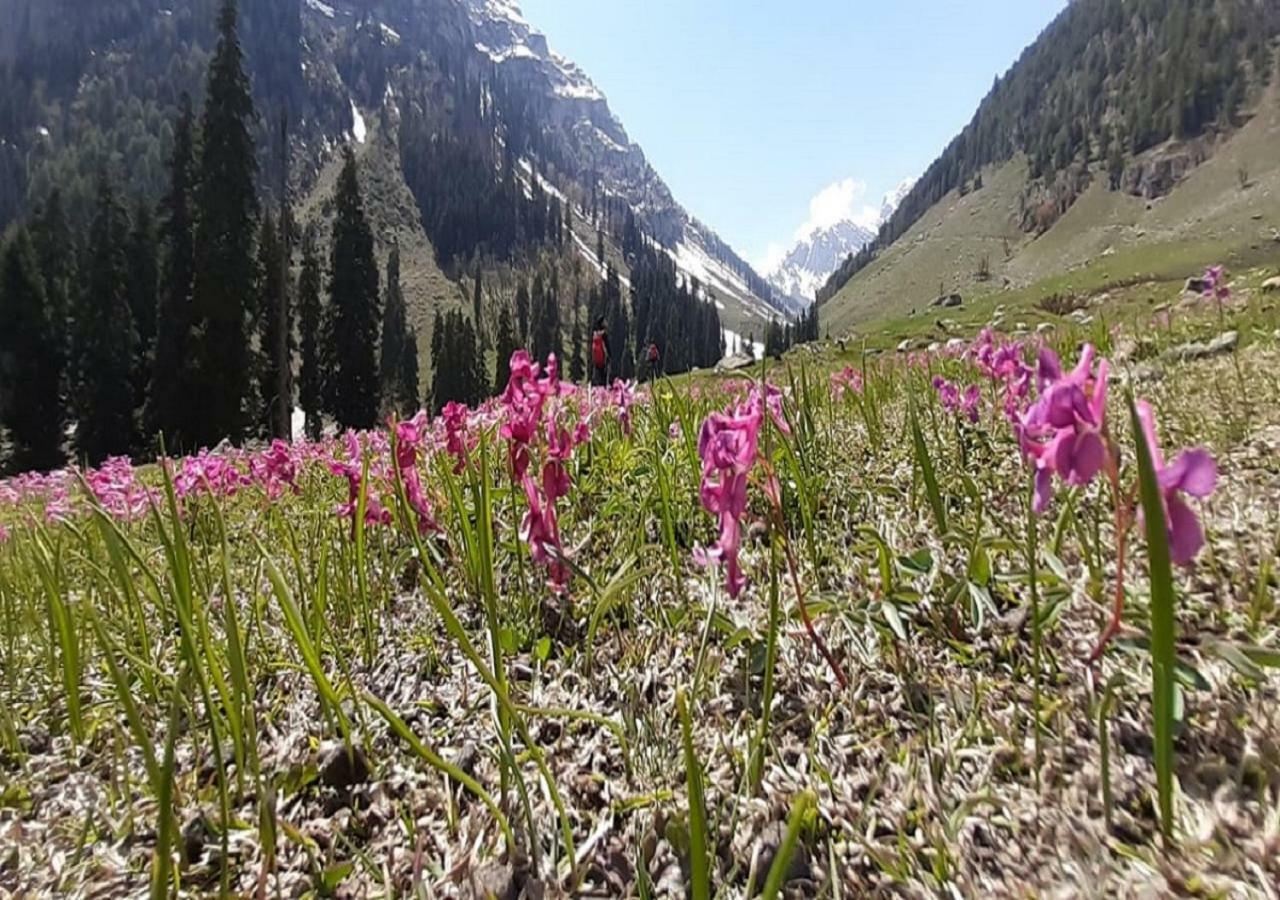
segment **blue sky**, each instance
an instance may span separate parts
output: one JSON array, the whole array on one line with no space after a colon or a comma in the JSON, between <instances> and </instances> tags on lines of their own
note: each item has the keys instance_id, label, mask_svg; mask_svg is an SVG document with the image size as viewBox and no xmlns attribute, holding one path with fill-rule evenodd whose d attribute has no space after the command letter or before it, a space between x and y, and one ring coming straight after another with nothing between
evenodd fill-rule
<instances>
[{"instance_id":1,"label":"blue sky","mask_svg":"<svg viewBox=\"0 0 1280 900\"><path fill-rule=\"evenodd\" d=\"M681 203L755 264L787 248L806 227L877 209L884 194L925 168L969 118L993 82L1066 4L1063 0L784 0L519 0L524 14L557 51L578 63L605 93L614 111Z\"/></svg>"}]
</instances>

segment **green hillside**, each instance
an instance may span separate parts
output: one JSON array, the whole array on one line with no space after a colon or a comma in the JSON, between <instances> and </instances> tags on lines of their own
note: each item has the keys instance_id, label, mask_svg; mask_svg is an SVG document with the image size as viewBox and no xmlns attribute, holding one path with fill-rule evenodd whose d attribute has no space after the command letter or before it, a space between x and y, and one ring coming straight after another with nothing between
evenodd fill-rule
<instances>
[{"instance_id":1,"label":"green hillside","mask_svg":"<svg viewBox=\"0 0 1280 900\"><path fill-rule=\"evenodd\" d=\"M962 196L957 189L948 193L822 306L823 324L835 336L866 328L873 322L923 312L940 293L960 292L967 305L998 297L1008 307L1032 306L1053 294L1087 294L1138 281L1179 281L1218 261L1234 268L1280 264L1280 152L1280 90L1273 84L1244 115L1249 121L1211 146L1208 159L1190 171L1166 196L1150 200L1110 189L1106 177L1097 177L1054 224L1038 237L1019 228L1021 199L1028 183L1029 161L1023 156L982 171L982 187ZM1176 151L1178 143L1172 142L1147 152L1151 155Z\"/></svg>"}]
</instances>

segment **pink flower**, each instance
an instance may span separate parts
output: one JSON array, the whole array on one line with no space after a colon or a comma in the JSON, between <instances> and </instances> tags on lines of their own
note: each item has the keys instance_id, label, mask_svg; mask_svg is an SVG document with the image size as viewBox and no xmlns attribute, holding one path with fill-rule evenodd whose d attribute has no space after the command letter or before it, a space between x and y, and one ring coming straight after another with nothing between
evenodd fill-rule
<instances>
[{"instance_id":1,"label":"pink flower","mask_svg":"<svg viewBox=\"0 0 1280 900\"><path fill-rule=\"evenodd\" d=\"M1226 283L1226 277L1225 266L1217 265L1208 268L1201 279L1204 284L1203 297L1214 299L1220 303L1229 299L1231 295L1230 290Z\"/></svg>"},{"instance_id":2,"label":"pink flower","mask_svg":"<svg viewBox=\"0 0 1280 900\"><path fill-rule=\"evenodd\" d=\"M837 399L841 399L847 390L860 395L863 391L863 376L851 366L847 366L842 370L832 374L830 378L833 394Z\"/></svg>"},{"instance_id":3,"label":"pink flower","mask_svg":"<svg viewBox=\"0 0 1280 900\"><path fill-rule=\"evenodd\" d=\"M1165 509L1166 526L1171 560L1178 565L1186 565L1192 562L1204 544L1203 530L1194 512L1179 495L1184 494L1199 498L1209 497L1216 489L1217 473L1216 463L1211 454L1203 448L1193 448L1182 452L1171 464L1166 466L1156 438L1153 409L1146 401L1139 401L1137 405L1139 417L1159 484Z\"/></svg>"},{"instance_id":4,"label":"pink flower","mask_svg":"<svg viewBox=\"0 0 1280 900\"><path fill-rule=\"evenodd\" d=\"M1042 348L1037 376L1040 387L1040 397L1018 420L1016 428L1022 452L1035 464L1036 474L1035 512L1042 513L1051 498L1053 472L1068 483L1077 486L1089 483L1105 465L1108 451L1102 434L1104 424L1109 363L1103 359L1093 371L1094 348L1087 344L1075 369L1064 375L1057 357L1049 348Z\"/></svg>"},{"instance_id":5,"label":"pink flower","mask_svg":"<svg viewBox=\"0 0 1280 900\"><path fill-rule=\"evenodd\" d=\"M364 476L364 452L355 431L348 430L344 438L346 459L331 459L329 467L332 474L347 478L348 484L348 501L336 507L335 511L339 518L351 518L354 533L356 513L358 509L361 488ZM383 506L380 495L371 482L365 485L365 509L364 520L366 525L389 525L393 518L390 510Z\"/></svg>"},{"instance_id":6,"label":"pink flower","mask_svg":"<svg viewBox=\"0 0 1280 900\"><path fill-rule=\"evenodd\" d=\"M427 432L428 424L426 412L420 411L413 418L396 424L396 448L395 459L396 469L404 485L406 498L417 518L417 529L420 534L442 531L434 516L433 508L423 489L417 464L419 453Z\"/></svg>"},{"instance_id":7,"label":"pink flower","mask_svg":"<svg viewBox=\"0 0 1280 900\"><path fill-rule=\"evenodd\" d=\"M11 534L8 528L2 523L0 523L0 546L6 543L10 540Z\"/></svg>"},{"instance_id":8,"label":"pink flower","mask_svg":"<svg viewBox=\"0 0 1280 900\"><path fill-rule=\"evenodd\" d=\"M443 409L441 414L446 430L446 452L455 458L454 474L461 474L465 469L468 450L467 421L469 410L467 406L452 400Z\"/></svg>"},{"instance_id":9,"label":"pink flower","mask_svg":"<svg viewBox=\"0 0 1280 900\"><path fill-rule=\"evenodd\" d=\"M612 389L612 397L618 411L618 417L625 435L631 436L632 424L630 410L635 402L635 393L633 385L621 380L615 380Z\"/></svg>"},{"instance_id":10,"label":"pink flower","mask_svg":"<svg viewBox=\"0 0 1280 900\"><path fill-rule=\"evenodd\" d=\"M935 376L932 381L934 387L938 393L941 404L946 411L956 415L963 415L975 424L979 419L978 407L980 400L980 390L975 386L970 386L962 395L958 387L940 376Z\"/></svg>"},{"instance_id":11,"label":"pink flower","mask_svg":"<svg viewBox=\"0 0 1280 900\"><path fill-rule=\"evenodd\" d=\"M746 511L748 475L757 460L759 436L765 413L759 394L753 391L746 404L738 406L732 413L713 413L703 424L699 439L698 450L703 463L703 478L700 495L703 507L717 518L719 533L716 543L710 548L695 547L694 558L701 566L723 560L726 565L726 588L731 597L737 597L747 582L739 563L741 520Z\"/></svg>"}]
</instances>

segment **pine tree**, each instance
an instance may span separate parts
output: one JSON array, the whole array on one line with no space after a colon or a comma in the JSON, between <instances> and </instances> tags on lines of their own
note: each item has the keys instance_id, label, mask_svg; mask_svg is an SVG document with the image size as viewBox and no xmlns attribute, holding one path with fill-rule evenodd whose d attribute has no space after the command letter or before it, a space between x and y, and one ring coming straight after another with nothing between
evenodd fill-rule
<instances>
[{"instance_id":1,"label":"pine tree","mask_svg":"<svg viewBox=\"0 0 1280 900\"><path fill-rule=\"evenodd\" d=\"M255 268L253 248L257 209L255 152L250 130L255 114L236 30L236 0L224 0L218 20L219 40L210 66L201 130L193 288L195 323L192 356L194 369L191 395L185 400L201 411L194 421L194 442L211 445L228 436L236 442L243 437L245 425L244 406L250 399L250 367L249 322L252 317Z\"/></svg>"},{"instance_id":2,"label":"pine tree","mask_svg":"<svg viewBox=\"0 0 1280 900\"><path fill-rule=\"evenodd\" d=\"M276 220L269 211L263 215L258 245L257 279L260 310L257 321L259 357L257 386L259 403L258 413L263 432L269 437L287 439L291 438L292 392L291 364L294 346L285 277L283 250ZM284 405L279 401L282 383L286 392Z\"/></svg>"},{"instance_id":3,"label":"pine tree","mask_svg":"<svg viewBox=\"0 0 1280 900\"><path fill-rule=\"evenodd\" d=\"M421 406L420 390L420 372L417 336L415 331L410 325L407 329L400 363L397 374L397 393L406 415L415 414Z\"/></svg>"},{"instance_id":4,"label":"pine tree","mask_svg":"<svg viewBox=\"0 0 1280 900\"><path fill-rule=\"evenodd\" d=\"M322 279L316 245L315 227L309 227L304 234L302 252L302 264L298 286L300 358L299 385L299 402L305 416L306 435L314 442L322 436L323 386L321 355L321 343L323 314L321 296Z\"/></svg>"},{"instance_id":5,"label":"pine tree","mask_svg":"<svg viewBox=\"0 0 1280 900\"><path fill-rule=\"evenodd\" d=\"M400 279L400 256L398 247L393 247L387 262L385 298L381 328L380 355L380 377L383 413L411 414L417 406L417 393L416 386L411 396L402 396L403 370L410 337L406 319L407 314Z\"/></svg>"},{"instance_id":6,"label":"pine tree","mask_svg":"<svg viewBox=\"0 0 1280 900\"><path fill-rule=\"evenodd\" d=\"M175 127L173 151L169 163L169 189L162 203L161 241L163 246L163 263L161 268L155 349L147 405L147 432L163 435L166 451L194 448L197 428L195 418L198 413L192 403L193 371L189 355L193 347L193 314L192 297L194 262L194 226L192 204L195 174L193 116L190 97L184 93L180 100L180 111Z\"/></svg>"},{"instance_id":7,"label":"pine tree","mask_svg":"<svg viewBox=\"0 0 1280 900\"><path fill-rule=\"evenodd\" d=\"M506 388L510 379L510 359L519 346L514 331L510 309L504 303L499 314L496 342L496 367L493 388L495 394L500 393Z\"/></svg>"},{"instance_id":8,"label":"pine tree","mask_svg":"<svg viewBox=\"0 0 1280 900\"><path fill-rule=\"evenodd\" d=\"M33 221L31 236L43 281L50 320L54 327L54 349L56 366L60 375L59 395L64 417L68 391L69 327L74 287L77 283L77 244L63 207L60 191L54 189Z\"/></svg>"},{"instance_id":9,"label":"pine tree","mask_svg":"<svg viewBox=\"0 0 1280 900\"><path fill-rule=\"evenodd\" d=\"M331 385L331 413L341 426L370 429L377 423L379 404L379 372L376 351L380 318L379 287L380 276L374 256L373 238L361 199L356 160L351 148L347 146L335 196L335 212L330 261L330 320L327 338Z\"/></svg>"},{"instance_id":10,"label":"pine tree","mask_svg":"<svg viewBox=\"0 0 1280 900\"><path fill-rule=\"evenodd\" d=\"M147 202L139 201L136 205L126 246L128 300L138 338L132 366L131 380L134 400L138 406L137 417L141 426L145 417L145 403L153 366L158 308L158 262L154 220Z\"/></svg>"},{"instance_id":11,"label":"pine tree","mask_svg":"<svg viewBox=\"0 0 1280 900\"><path fill-rule=\"evenodd\" d=\"M516 337L519 346L527 346L531 343L530 326L530 300L528 288L522 280L517 289L515 301L517 330Z\"/></svg>"},{"instance_id":12,"label":"pine tree","mask_svg":"<svg viewBox=\"0 0 1280 900\"><path fill-rule=\"evenodd\" d=\"M3 300L0 316L5 325L0 354L8 354L13 361L4 390L10 397L3 411L3 421L13 446L10 467L13 472L33 470L44 471L59 467L65 460L62 447L65 418L61 394L63 361L62 338L64 323L50 303L34 246L27 231L18 229L5 246L0 264L0 296Z\"/></svg>"},{"instance_id":13,"label":"pine tree","mask_svg":"<svg viewBox=\"0 0 1280 900\"><path fill-rule=\"evenodd\" d=\"M127 236L126 216L117 201L112 187L104 173L100 180L96 209L90 230L85 282L76 307L72 355L74 370L73 395L77 425L76 442L77 455L90 464L97 464L110 455L125 453L133 446L135 436L132 376L137 340L129 304L126 248Z\"/></svg>"},{"instance_id":14,"label":"pine tree","mask_svg":"<svg viewBox=\"0 0 1280 900\"><path fill-rule=\"evenodd\" d=\"M584 359L584 336L582 327L580 297L575 293L572 325L570 357L568 370L570 379L573 383L581 383L585 378Z\"/></svg>"},{"instance_id":15,"label":"pine tree","mask_svg":"<svg viewBox=\"0 0 1280 900\"><path fill-rule=\"evenodd\" d=\"M479 262L477 262L475 269L472 301L473 307L473 321L480 343L480 347L482 351L488 347L488 341L484 325L482 295L482 277Z\"/></svg>"}]
</instances>

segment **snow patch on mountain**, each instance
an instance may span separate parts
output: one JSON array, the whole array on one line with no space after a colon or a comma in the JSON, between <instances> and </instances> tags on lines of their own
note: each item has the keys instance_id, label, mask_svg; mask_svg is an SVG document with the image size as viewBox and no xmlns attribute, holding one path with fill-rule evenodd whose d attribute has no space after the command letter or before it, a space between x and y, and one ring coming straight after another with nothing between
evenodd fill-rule
<instances>
[{"instance_id":1,"label":"snow patch on mountain","mask_svg":"<svg viewBox=\"0 0 1280 900\"><path fill-rule=\"evenodd\" d=\"M351 105L353 124L351 133L356 142L360 144L364 144L367 137L367 126L362 114L353 99Z\"/></svg>"}]
</instances>

